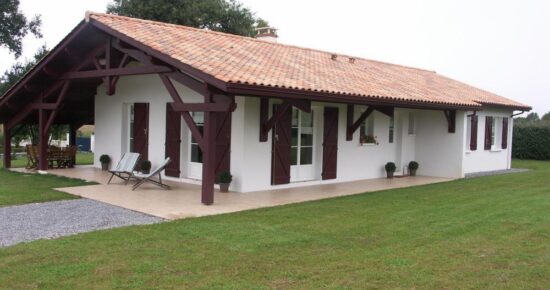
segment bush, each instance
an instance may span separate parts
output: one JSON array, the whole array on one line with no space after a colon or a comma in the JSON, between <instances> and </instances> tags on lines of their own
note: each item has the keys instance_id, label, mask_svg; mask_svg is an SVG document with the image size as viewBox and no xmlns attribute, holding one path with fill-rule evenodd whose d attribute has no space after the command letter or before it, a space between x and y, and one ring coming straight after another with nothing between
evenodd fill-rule
<instances>
[{"instance_id":1,"label":"bush","mask_svg":"<svg viewBox=\"0 0 550 290\"><path fill-rule=\"evenodd\" d=\"M396 171L396 167L395 163L391 162L387 162L385 166L385 170L388 172L394 172Z\"/></svg>"},{"instance_id":2,"label":"bush","mask_svg":"<svg viewBox=\"0 0 550 290\"><path fill-rule=\"evenodd\" d=\"M100 160L101 163L106 164L110 163L111 159L110 156L109 156L105 154L103 155L101 155L99 160Z\"/></svg>"},{"instance_id":3,"label":"bush","mask_svg":"<svg viewBox=\"0 0 550 290\"><path fill-rule=\"evenodd\" d=\"M226 171L220 174L219 179L220 183L224 184L228 184L232 182L232 176L230 172Z\"/></svg>"},{"instance_id":4,"label":"bush","mask_svg":"<svg viewBox=\"0 0 550 290\"><path fill-rule=\"evenodd\" d=\"M550 124L546 123L542 123L538 124L527 124L523 125L521 124L514 126L512 154L514 158L524 159L545 160L550 160Z\"/></svg>"},{"instance_id":5,"label":"bush","mask_svg":"<svg viewBox=\"0 0 550 290\"><path fill-rule=\"evenodd\" d=\"M141 167L142 172L149 172L151 169L152 165L150 161L148 160L146 160L142 162Z\"/></svg>"},{"instance_id":6,"label":"bush","mask_svg":"<svg viewBox=\"0 0 550 290\"><path fill-rule=\"evenodd\" d=\"M417 170L419 167L419 163L415 161L411 161L409 164L409 169L412 170Z\"/></svg>"}]
</instances>

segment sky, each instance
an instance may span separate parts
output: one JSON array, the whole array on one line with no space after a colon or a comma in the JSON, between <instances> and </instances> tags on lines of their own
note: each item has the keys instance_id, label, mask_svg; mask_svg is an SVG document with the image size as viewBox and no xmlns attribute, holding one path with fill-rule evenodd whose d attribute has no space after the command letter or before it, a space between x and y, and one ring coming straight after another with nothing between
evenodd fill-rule
<instances>
[{"instance_id":1,"label":"sky","mask_svg":"<svg viewBox=\"0 0 550 290\"><path fill-rule=\"evenodd\" d=\"M550 0L486 0L482 1L462 0L386 0L382 1L360 0L240 0L240 2L279 30L279 42L306 47L432 70L438 73L483 89L530 105L541 115L550 111ZM104 12L109 0L21 0L21 10L29 17L36 14L42 15L42 40L28 36L24 42L24 52L20 60L31 57L39 46L45 43L50 48L57 44L66 34L84 18L85 10ZM0 71L5 71L16 60L6 49L0 48Z\"/></svg>"}]
</instances>

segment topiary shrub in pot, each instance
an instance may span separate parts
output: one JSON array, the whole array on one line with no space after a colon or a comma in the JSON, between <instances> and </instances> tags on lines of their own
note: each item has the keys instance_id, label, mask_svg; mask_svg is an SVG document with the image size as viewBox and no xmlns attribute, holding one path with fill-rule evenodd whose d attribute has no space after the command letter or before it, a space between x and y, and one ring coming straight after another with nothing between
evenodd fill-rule
<instances>
[{"instance_id":1,"label":"topiary shrub in pot","mask_svg":"<svg viewBox=\"0 0 550 290\"><path fill-rule=\"evenodd\" d=\"M219 177L220 187L220 191L223 192L228 192L229 190L229 186L232 181L232 176L230 172L226 171L224 172L222 172Z\"/></svg>"},{"instance_id":2,"label":"topiary shrub in pot","mask_svg":"<svg viewBox=\"0 0 550 290\"><path fill-rule=\"evenodd\" d=\"M149 174L152 166L151 162L148 160L146 160L142 162L141 167L141 173L144 174Z\"/></svg>"},{"instance_id":3,"label":"topiary shrub in pot","mask_svg":"<svg viewBox=\"0 0 550 290\"><path fill-rule=\"evenodd\" d=\"M109 165L111 161L111 159L109 155L104 154L100 156L99 160L101 164L102 168L103 171L107 171L109 167Z\"/></svg>"},{"instance_id":4,"label":"topiary shrub in pot","mask_svg":"<svg viewBox=\"0 0 550 290\"><path fill-rule=\"evenodd\" d=\"M386 162L385 169L387 174L387 178L393 178L394 174L394 173L396 170L396 166L394 162L388 162L387 164Z\"/></svg>"},{"instance_id":5,"label":"topiary shrub in pot","mask_svg":"<svg viewBox=\"0 0 550 290\"><path fill-rule=\"evenodd\" d=\"M408 166L409 168L409 175L412 176L416 176L416 172L419 167L419 163L415 161L411 161Z\"/></svg>"}]
</instances>

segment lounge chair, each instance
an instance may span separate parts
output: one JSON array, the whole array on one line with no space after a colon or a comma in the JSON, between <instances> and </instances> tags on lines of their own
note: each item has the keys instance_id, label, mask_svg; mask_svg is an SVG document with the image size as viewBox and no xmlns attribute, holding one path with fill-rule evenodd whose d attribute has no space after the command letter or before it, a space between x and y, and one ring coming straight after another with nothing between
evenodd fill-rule
<instances>
[{"instance_id":1,"label":"lounge chair","mask_svg":"<svg viewBox=\"0 0 550 290\"><path fill-rule=\"evenodd\" d=\"M143 174L136 172L135 171L132 177L138 180L136 184L134 184L132 190L134 190L140 186L144 183L148 182L156 185L166 189L170 189L171 188L167 185L162 183L162 181L161 172L164 171L167 166L170 162L170 158L166 158L164 162L158 167L154 170L152 171L148 174ZM158 175L158 180L154 177Z\"/></svg>"},{"instance_id":2,"label":"lounge chair","mask_svg":"<svg viewBox=\"0 0 550 290\"><path fill-rule=\"evenodd\" d=\"M123 156L116 166L108 172L112 174L108 182L109 185L112 180L114 176L116 176L121 179L125 181L126 185L132 177L134 169L140 156L140 153L133 153L127 152Z\"/></svg>"}]
</instances>

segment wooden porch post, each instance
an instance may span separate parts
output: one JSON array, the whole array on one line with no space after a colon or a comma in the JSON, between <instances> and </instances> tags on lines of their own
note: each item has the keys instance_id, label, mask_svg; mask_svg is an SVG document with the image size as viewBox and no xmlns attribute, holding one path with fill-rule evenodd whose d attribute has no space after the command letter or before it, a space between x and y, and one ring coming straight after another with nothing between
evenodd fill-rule
<instances>
[{"instance_id":1,"label":"wooden porch post","mask_svg":"<svg viewBox=\"0 0 550 290\"><path fill-rule=\"evenodd\" d=\"M47 151L48 147L48 128L46 127L47 119L47 113L45 109L40 109L39 112L39 158L38 162L39 164L38 169L44 171L48 169Z\"/></svg>"},{"instance_id":2,"label":"wooden porch post","mask_svg":"<svg viewBox=\"0 0 550 290\"><path fill-rule=\"evenodd\" d=\"M70 124L69 127L69 139L68 141L70 146L74 146L76 145L77 129L75 125L74 124Z\"/></svg>"},{"instance_id":3,"label":"wooden porch post","mask_svg":"<svg viewBox=\"0 0 550 290\"><path fill-rule=\"evenodd\" d=\"M216 112L204 111L203 144L204 144L203 155L203 162L202 185L202 193L201 200L203 204L208 205L213 204L214 200L215 167L215 154L216 122ZM212 102L212 95L205 97L207 102Z\"/></svg>"},{"instance_id":4,"label":"wooden porch post","mask_svg":"<svg viewBox=\"0 0 550 290\"><path fill-rule=\"evenodd\" d=\"M4 149L4 154L3 165L5 169L10 168L11 168L11 128L9 128L4 125L4 145L3 143Z\"/></svg>"}]
</instances>

